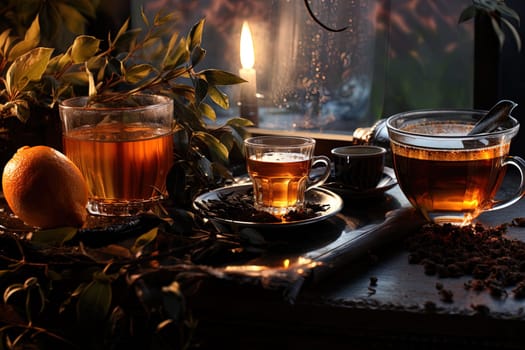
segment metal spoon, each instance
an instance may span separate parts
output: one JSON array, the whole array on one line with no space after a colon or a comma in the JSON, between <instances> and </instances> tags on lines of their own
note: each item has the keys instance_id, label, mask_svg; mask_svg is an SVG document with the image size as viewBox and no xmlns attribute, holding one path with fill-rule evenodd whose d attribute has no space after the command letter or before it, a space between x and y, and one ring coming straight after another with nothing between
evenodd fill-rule
<instances>
[{"instance_id":1,"label":"metal spoon","mask_svg":"<svg viewBox=\"0 0 525 350\"><path fill-rule=\"evenodd\" d=\"M511 112L518 104L514 102L509 100L502 100L497 103L488 111L486 115L481 118L467 135L472 135L489 132L493 131L498 128L505 119L509 116Z\"/></svg>"}]
</instances>

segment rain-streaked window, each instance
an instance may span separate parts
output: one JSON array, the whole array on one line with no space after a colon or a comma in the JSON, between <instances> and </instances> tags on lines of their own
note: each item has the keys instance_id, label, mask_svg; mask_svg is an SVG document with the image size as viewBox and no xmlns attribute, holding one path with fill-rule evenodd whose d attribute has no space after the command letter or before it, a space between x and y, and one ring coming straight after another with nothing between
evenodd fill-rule
<instances>
[{"instance_id":1,"label":"rain-streaked window","mask_svg":"<svg viewBox=\"0 0 525 350\"><path fill-rule=\"evenodd\" d=\"M369 126L379 119L394 113L411 109L439 107L472 107L473 93L473 23L458 23L460 12L472 2L468 0L309 0L310 14L303 0L207 0L203 1L175 0L134 0L131 7L138 10L142 5L147 13L154 13L163 9L178 9L181 13L180 31L185 33L199 18L206 17L203 45L208 54L202 66L211 66L239 74L243 68L240 57L241 27L248 22L253 43L254 59L251 73L254 79L247 84L256 84L258 126L265 129L284 130L301 130L336 133L351 133L357 127ZM231 100L231 109L217 112L223 118L241 115L241 86L223 88ZM322 26L334 29L346 28L341 31L329 31Z\"/></svg>"}]
</instances>

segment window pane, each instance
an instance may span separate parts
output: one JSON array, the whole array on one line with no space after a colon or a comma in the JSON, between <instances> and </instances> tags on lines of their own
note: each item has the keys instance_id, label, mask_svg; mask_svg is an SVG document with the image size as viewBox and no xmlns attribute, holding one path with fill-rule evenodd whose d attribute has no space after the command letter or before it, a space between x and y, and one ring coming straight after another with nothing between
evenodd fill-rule
<instances>
[{"instance_id":1,"label":"window pane","mask_svg":"<svg viewBox=\"0 0 525 350\"><path fill-rule=\"evenodd\" d=\"M303 130L325 132L352 133L355 128L371 125L378 119L403 110L436 107L468 107L472 105L473 57L473 23L458 24L459 13L470 4L471 0L309 0L309 5L317 20L329 27L336 29L347 27L343 32L332 32L325 29L310 15L303 0L210 0L206 1L182 0L134 0L133 9L143 8L149 13L170 9L181 11L180 29L183 34L202 17L206 18L203 46L208 52L202 67L215 67L241 75L240 42L242 23L248 21L253 40L254 62L250 77L257 77L244 85L256 84L259 124L263 128L282 130ZM227 111L217 111L222 118L238 116L242 85L222 89L230 96L232 107Z\"/></svg>"}]
</instances>

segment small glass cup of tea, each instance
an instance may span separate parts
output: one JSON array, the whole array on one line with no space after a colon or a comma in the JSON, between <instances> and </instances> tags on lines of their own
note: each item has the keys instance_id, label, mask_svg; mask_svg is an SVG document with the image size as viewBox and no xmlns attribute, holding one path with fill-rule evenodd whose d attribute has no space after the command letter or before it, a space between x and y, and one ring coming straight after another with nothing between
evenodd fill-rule
<instances>
[{"instance_id":1,"label":"small glass cup of tea","mask_svg":"<svg viewBox=\"0 0 525 350\"><path fill-rule=\"evenodd\" d=\"M345 188L357 191L364 191L376 187L382 177L385 165L385 157L387 150L383 147L372 145L351 145L334 148L331 152L334 167L334 177L336 182Z\"/></svg>"},{"instance_id":2,"label":"small glass cup of tea","mask_svg":"<svg viewBox=\"0 0 525 350\"><path fill-rule=\"evenodd\" d=\"M427 220L438 224L448 223L460 226L471 224L481 213L506 207L518 201L525 193L524 175L525 171L525 162L522 158L509 155L511 141L519 129L519 122L510 115L495 131L471 135L467 135L479 119L485 115L487 111L452 109L432 109L403 112L389 117L386 123L391 143L394 170L401 189L413 206L421 212ZM514 193L502 198L496 196L509 165L516 167L520 175L520 181Z\"/></svg>"},{"instance_id":3,"label":"small glass cup of tea","mask_svg":"<svg viewBox=\"0 0 525 350\"><path fill-rule=\"evenodd\" d=\"M167 175L173 163L173 143L172 136L173 114L173 102L169 97L158 95L139 94L131 96L128 100L90 104L88 96L67 99L60 103L59 110L62 124L64 153L80 168L88 184L89 196L87 209L91 214L111 216L130 216L149 210L157 203L165 192Z\"/></svg>"},{"instance_id":4,"label":"small glass cup of tea","mask_svg":"<svg viewBox=\"0 0 525 350\"><path fill-rule=\"evenodd\" d=\"M322 185L330 177L331 163L329 158L322 155L314 156L315 140L311 138L290 136L258 136L249 138L244 141L248 173L253 183L254 199L254 205L257 210L268 212L280 218L293 210L298 211L305 208L305 192L314 187ZM315 173L320 173L312 178L312 169L316 169ZM323 167L322 172L318 172L319 165Z\"/></svg>"}]
</instances>

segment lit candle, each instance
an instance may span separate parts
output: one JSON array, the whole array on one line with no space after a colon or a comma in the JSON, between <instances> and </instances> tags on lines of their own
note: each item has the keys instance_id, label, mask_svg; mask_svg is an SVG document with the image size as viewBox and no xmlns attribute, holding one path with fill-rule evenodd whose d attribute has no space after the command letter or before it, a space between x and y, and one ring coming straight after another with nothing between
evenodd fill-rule
<instances>
[{"instance_id":1,"label":"lit candle","mask_svg":"<svg viewBox=\"0 0 525 350\"><path fill-rule=\"evenodd\" d=\"M240 105L240 116L250 120L257 126L258 124L258 110L256 92L256 71L254 68L254 48L251 34L248 23L245 21L242 26L240 44L240 58L242 67L239 71L239 76L248 82L241 84Z\"/></svg>"}]
</instances>

